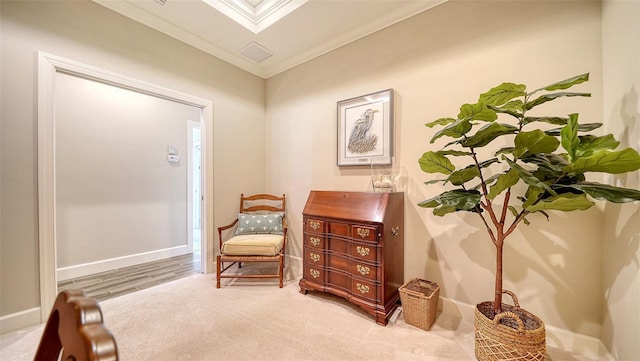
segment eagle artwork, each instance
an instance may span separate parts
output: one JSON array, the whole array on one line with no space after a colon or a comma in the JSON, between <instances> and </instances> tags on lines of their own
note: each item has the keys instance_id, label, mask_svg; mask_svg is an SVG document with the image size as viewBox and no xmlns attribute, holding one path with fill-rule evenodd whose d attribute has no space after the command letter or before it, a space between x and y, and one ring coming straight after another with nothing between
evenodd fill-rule
<instances>
[{"instance_id":1,"label":"eagle artwork","mask_svg":"<svg viewBox=\"0 0 640 361\"><path fill-rule=\"evenodd\" d=\"M355 122L352 128L348 144L348 149L353 153L366 153L375 149L378 139L377 135L370 132L374 117L374 113L378 110L367 109Z\"/></svg>"}]
</instances>

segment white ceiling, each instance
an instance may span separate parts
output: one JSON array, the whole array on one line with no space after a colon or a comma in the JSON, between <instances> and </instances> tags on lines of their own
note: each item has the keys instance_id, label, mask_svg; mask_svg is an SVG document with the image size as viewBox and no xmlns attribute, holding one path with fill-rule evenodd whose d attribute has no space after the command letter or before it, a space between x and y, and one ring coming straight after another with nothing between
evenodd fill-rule
<instances>
[{"instance_id":1,"label":"white ceiling","mask_svg":"<svg viewBox=\"0 0 640 361\"><path fill-rule=\"evenodd\" d=\"M92 0L101 5L202 50L263 78L268 78L286 70L388 26L436 6L449 0Z\"/></svg>"}]
</instances>

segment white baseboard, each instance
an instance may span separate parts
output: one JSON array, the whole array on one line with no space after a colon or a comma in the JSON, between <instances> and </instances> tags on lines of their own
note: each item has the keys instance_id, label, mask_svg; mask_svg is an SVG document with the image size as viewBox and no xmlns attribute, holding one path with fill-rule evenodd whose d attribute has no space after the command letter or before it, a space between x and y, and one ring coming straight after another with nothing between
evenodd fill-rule
<instances>
[{"instance_id":1,"label":"white baseboard","mask_svg":"<svg viewBox=\"0 0 640 361\"><path fill-rule=\"evenodd\" d=\"M0 317L0 336L10 332L15 331L41 323L41 318L40 307L36 307L7 315Z\"/></svg>"},{"instance_id":2,"label":"white baseboard","mask_svg":"<svg viewBox=\"0 0 640 361\"><path fill-rule=\"evenodd\" d=\"M183 255L189 253L188 247L185 245L147 252L109 259L66 267L58 268L57 273L57 277L58 281L62 281L74 278L130 266L176 256Z\"/></svg>"},{"instance_id":3,"label":"white baseboard","mask_svg":"<svg viewBox=\"0 0 640 361\"><path fill-rule=\"evenodd\" d=\"M545 325L547 345L569 351L578 353L593 359L605 361L606 360L615 361L615 358L610 354L605 346L600 339L590 336L571 332L565 329L552 326Z\"/></svg>"},{"instance_id":4,"label":"white baseboard","mask_svg":"<svg viewBox=\"0 0 640 361\"><path fill-rule=\"evenodd\" d=\"M590 358L598 360L615 361L615 359L608 351L600 339L582 334L575 333L565 329L547 325L545 323L546 342L548 346L580 354ZM442 313L463 319L472 323L474 322L475 306L447 298L441 297L438 308Z\"/></svg>"}]
</instances>

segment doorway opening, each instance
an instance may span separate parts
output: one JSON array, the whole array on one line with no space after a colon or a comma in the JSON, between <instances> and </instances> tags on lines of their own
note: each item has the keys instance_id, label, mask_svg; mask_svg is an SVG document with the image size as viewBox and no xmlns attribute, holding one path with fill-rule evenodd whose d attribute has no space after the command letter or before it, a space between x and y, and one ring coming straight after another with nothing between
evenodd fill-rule
<instances>
[{"instance_id":1,"label":"doorway opening","mask_svg":"<svg viewBox=\"0 0 640 361\"><path fill-rule=\"evenodd\" d=\"M115 88L129 90L136 94L148 96L154 101L165 100L171 109L175 103L198 108L198 114L191 117L200 120L199 124L202 129L200 136L200 154L201 164L206 165L205 130L212 125L213 114L211 101L182 93L90 66L44 53L38 53L38 194L39 224L40 314L42 321L47 318L58 291L59 266L56 257L57 244L60 239L56 228L56 218L60 218L64 215L56 205L56 195L59 182L55 182L58 170L56 142L55 101L59 88L54 86L63 74L109 85ZM119 218L126 220L134 220L133 229L149 215L161 215L169 221L157 222L143 228L153 231L168 230L176 234L168 240L174 242L193 231L192 223L185 222L179 229L170 222L176 215L176 207L166 207L164 211L146 212L144 208L133 216ZM202 256L206 255L207 249L211 248L207 241L207 215L206 208L202 206L207 199L206 174L202 165L200 175L200 199L195 203L199 205L199 232L196 231L198 248ZM154 159L167 161L167 153L171 154L171 149L167 150L167 144L163 143L156 153L158 156L149 157L123 172L114 173L118 175L127 175L139 165L147 165ZM112 157L99 164L106 164L114 159L122 163L129 161L134 152L130 152L124 156ZM201 258L201 272L208 273L213 268L212 261ZM157 116L138 116L134 121L155 120L164 114ZM133 255L145 257L156 251L142 249ZM110 258L119 261L127 260L132 253L122 255L115 255ZM125 199L138 199L146 195L139 192L134 192ZM168 251L188 246L173 243L169 245ZM154 122L146 128L151 131L159 129ZM135 107L124 107L130 110L142 109L137 102ZM103 235L106 233L94 229L92 235ZM92 112L93 115L110 114L112 109L108 112ZM87 211L78 211L74 209L75 214L87 215ZM123 147L115 147L115 151L128 151ZM145 142L153 137L141 137L141 142ZM138 202L135 204L154 205L150 202ZM105 192L94 192L89 194L104 195ZM171 140L170 145L174 142L184 142L184 140ZM83 264L93 266L97 262L90 262ZM184 198L193 199L190 195L184 194ZM110 241L99 244L101 246L114 242ZM188 164L186 157L179 157ZM110 124L107 120L100 125ZM117 130L121 134L131 134ZM102 203L110 207L112 203ZM99 100L99 96L90 99ZM146 107L154 110L158 107ZM114 188L109 186L102 190ZM90 251L94 251L90 247L86 247Z\"/></svg>"},{"instance_id":2,"label":"doorway opening","mask_svg":"<svg viewBox=\"0 0 640 361\"><path fill-rule=\"evenodd\" d=\"M189 249L193 253L194 262L198 262L204 264L202 258L202 211L204 199L202 195L202 175L201 132L200 121L189 120L188 133L189 158L188 175L190 201L190 216L188 220L190 227L190 232L188 236L190 245Z\"/></svg>"}]
</instances>

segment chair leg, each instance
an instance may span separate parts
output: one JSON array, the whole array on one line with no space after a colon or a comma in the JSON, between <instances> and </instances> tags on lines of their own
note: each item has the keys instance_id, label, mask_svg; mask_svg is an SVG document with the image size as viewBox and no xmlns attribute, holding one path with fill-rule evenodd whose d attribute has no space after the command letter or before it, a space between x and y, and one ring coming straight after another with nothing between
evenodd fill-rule
<instances>
[{"instance_id":1,"label":"chair leg","mask_svg":"<svg viewBox=\"0 0 640 361\"><path fill-rule=\"evenodd\" d=\"M283 280L284 262L284 255L281 255L279 261L279 288L283 288Z\"/></svg>"},{"instance_id":2,"label":"chair leg","mask_svg":"<svg viewBox=\"0 0 640 361\"><path fill-rule=\"evenodd\" d=\"M221 257L222 256L218 255L216 261L216 288L220 288L221 286L220 282L221 274Z\"/></svg>"}]
</instances>

